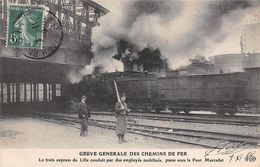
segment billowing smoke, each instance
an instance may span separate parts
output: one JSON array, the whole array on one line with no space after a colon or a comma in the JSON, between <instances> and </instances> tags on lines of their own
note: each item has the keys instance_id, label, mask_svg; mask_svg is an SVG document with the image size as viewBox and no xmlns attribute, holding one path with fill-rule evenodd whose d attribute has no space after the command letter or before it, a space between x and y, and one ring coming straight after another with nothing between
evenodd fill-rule
<instances>
[{"instance_id":1,"label":"billowing smoke","mask_svg":"<svg viewBox=\"0 0 260 167\"><path fill-rule=\"evenodd\" d=\"M239 47L240 32L236 29L241 26L244 20L244 16L259 8L260 2L257 0L238 0L196 1L164 0L120 0L111 2L111 10L108 5L107 7L111 12L99 20L102 25L94 29L93 38L95 56L94 60L98 63L103 64L105 70L118 70L123 66L119 62L112 65L109 62L113 61L112 56L117 53L117 42L123 39L137 46L140 50L144 48L148 45L154 48L159 48L164 56L167 58L171 66L175 68L181 65L185 65L189 59L199 54L206 56L217 53L216 49L228 40L233 33L230 32L238 32L237 37L238 41L232 41L238 48L227 48L233 51L239 52ZM106 2L102 0L96 1L106 7Z\"/></svg>"},{"instance_id":2,"label":"billowing smoke","mask_svg":"<svg viewBox=\"0 0 260 167\"><path fill-rule=\"evenodd\" d=\"M97 66L96 65L95 63L91 63L90 65L86 65L83 69L79 70L70 70L68 74L67 73L67 77L70 81L70 83L76 83L80 82L85 75L92 74Z\"/></svg>"}]
</instances>

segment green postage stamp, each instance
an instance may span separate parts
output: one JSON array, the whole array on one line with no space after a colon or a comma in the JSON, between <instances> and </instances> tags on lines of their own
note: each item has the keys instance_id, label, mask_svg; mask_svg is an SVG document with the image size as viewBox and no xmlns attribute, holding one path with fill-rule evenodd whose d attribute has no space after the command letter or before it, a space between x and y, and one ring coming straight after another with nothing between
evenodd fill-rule
<instances>
[{"instance_id":1,"label":"green postage stamp","mask_svg":"<svg viewBox=\"0 0 260 167\"><path fill-rule=\"evenodd\" d=\"M43 26L44 12L45 10L43 6L33 6L29 4L9 4L8 11L7 33L6 40L6 46L8 47L19 48L42 49L43 31Z\"/></svg>"}]
</instances>

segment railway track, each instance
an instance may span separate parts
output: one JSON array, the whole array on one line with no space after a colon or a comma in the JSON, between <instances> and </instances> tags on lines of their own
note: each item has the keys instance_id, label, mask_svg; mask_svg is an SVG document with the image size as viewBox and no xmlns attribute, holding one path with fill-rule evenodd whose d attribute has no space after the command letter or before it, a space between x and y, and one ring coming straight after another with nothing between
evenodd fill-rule
<instances>
[{"instance_id":1,"label":"railway track","mask_svg":"<svg viewBox=\"0 0 260 167\"><path fill-rule=\"evenodd\" d=\"M133 117L131 118L144 119L154 120L167 121L186 122L198 123L211 124L219 124L230 125L249 126L256 126L260 125L260 117L246 116L241 116L223 117L221 118L214 115L208 115L204 114L198 115L199 114L187 115L174 115L166 113L165 114L145 113L130 113L129 116ZM92 114L99 115L104 115L112 116L116 115L112 112L92 112Z\"/></svg>"},{"instance_id":2,"label":"railway track","mask_svg":"<svg viewBox=\"0 0 260 167\"><path fill-rule=\"evenodd\" d=\"M260 139L259 137L234 134L221 133L217 132L213 132L197 130L193 130L174 128L169 127L157 126L142 124L138 124L131 121L128 125L127 131L130 133L156 138L177 142L185 143L195 145L211 148L223 147L223 143L228 143L226 144L234 146L238 145L246 148L250 147L254 147L259 144ZM79 119L73 116L59 115L55 114L37 113L28 113L25 115L40 118L46 121L74 127L79 129ZM95 126L108 129L115 129L115 121L104 120L96 119L89 119L89 125Z\"/></svg>"}]
</instances>

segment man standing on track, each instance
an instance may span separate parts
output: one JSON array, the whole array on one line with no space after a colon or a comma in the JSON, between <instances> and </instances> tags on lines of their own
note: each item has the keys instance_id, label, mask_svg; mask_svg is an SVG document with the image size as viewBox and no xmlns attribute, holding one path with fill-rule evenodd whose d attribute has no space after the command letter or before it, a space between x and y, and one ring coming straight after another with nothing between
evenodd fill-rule
<instances>
[{"instance_id":1,"label":"man standing on track","mask_svg":"<svg viewBox=\"0 0 260 167\"><path fill-rule=\"evenodd\" d=\"M89 109L86 104L86 97L87 96L83 95L81 96L81 100L79 104L78 118L80 119L81 127L80 137L81 136L85 136L88 132L88 118L90 118L90 114Z\"/></svg>"},{"instance_id":2,"label":"man standing on track","mask_svg":"<svg viewBox=\"0 0 260 167\"><path fill-rule=\"evenodd\" d=\"M116 125L116 132L118 139L119 144L122 144L122 142L125 142L124 137L127 128L126 115L129 110L127 107L127 104L125 103L126 99L126 95L124 94L122 94L120 101L117 102L115 108L116 116L117 120Z\"/></svg>"}]
</instances>

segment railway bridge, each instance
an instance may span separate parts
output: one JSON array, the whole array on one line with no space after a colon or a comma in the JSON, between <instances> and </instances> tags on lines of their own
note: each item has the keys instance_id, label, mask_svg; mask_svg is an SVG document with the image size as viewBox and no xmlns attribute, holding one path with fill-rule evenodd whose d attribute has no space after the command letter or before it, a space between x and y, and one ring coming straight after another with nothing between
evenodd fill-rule
<instances>
[{"instance_id":1,"label":"railway bridge","mask_svg":"<svg viewBox=\"0 0 260 167\"><path fill-rule=\"evenodd\" d=\"M20 54L14 51L12 55L12 53L6 53L9 51L5 47L5 41L8 5L8 3L25 4L39 5L43 5L47 7L49 11L56 15L62 24L63 28L64 38L60 51L52 58L46 61L68 64L76 64L80 63L85 64L93 57L93 53L91 51L91 34L94 27L99 25L98 18L99 18L109 12L107 9L98 4L93 1L89 0L2 0L1 7L1 37L1 47L3 51L1 55L15 56L20 58ZM69 49L69 53L67 52Z\"/></svg>"},{"instance_id":2,"label":"railway bridge","mask_svg":"<svg viewBox=\"0 0 260 167\"><path fill-rule=\"evenodd\" d=\"M67 75L71 71L80 69L85 65L90 63L90 61L94 55L91 49L92 44L91 39L92 30L95 26L99 26L98 19L108 13L108 10L92 0L0 0L1 9L0 16L0 48L1 46L0 55L0 109L4 111L7 107L10 110L26 106L30 108L36 104L37 108L42 105L45 106L51 105L58 101L63 101L62 96L65 91L69 81ZM63 39L60 47L57 52L49 58L38 60L29 59L22 54L21 49L13 48L9 48L5 46L6 41L8 5L12 3L19 4L44 5L46 9L58 18L62 26L63 32Z\"/></svg>"}]
</instances>

